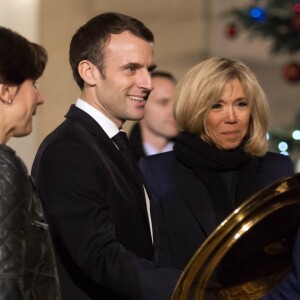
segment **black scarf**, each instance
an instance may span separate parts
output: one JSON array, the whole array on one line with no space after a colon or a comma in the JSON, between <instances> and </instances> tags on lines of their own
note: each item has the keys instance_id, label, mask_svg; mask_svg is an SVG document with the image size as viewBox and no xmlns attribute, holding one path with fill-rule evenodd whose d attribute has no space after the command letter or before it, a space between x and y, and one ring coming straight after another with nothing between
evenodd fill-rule
<instances>
[{"instance_id":1,"label":"black scarf","mask_svg":"<svg viewBox=\"0 0 300 300\"><path fill-rule=\"evenodd\" d=\"M257 190L256 184L254 178L259 165L259 158L250 155L244 152L241 146L233 150L222 150L205 142L196 135L192 135L186 132L181 132L174 146L174 153L179 161L188 168L192 169L194 173L205 185L211 197L216 217L216 224L222 222L233 210L233 209L244 201ZM230 171L236 171L237 178L234 190L235 194L229 194L224 181L221 175ZM232 204L234 202L234 208Z\"/></svg>"}]
</instances>

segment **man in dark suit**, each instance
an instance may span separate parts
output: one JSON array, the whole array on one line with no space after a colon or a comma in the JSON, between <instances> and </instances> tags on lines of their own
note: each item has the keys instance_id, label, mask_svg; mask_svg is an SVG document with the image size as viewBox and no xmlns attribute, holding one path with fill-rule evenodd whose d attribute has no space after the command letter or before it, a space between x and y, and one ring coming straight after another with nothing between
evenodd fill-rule
<instances>
[{"instance_id":1,"label":"man in dark suit","mask_svg":"<svg viewBox=\"0 0 300 300\"><path fill-rule=\"evenodd\" d=\"M131 17L115 13L105 13L90 20L76 32L72 39L70 47L70 61L75 79L81 90L81 94L75 105L72 105L66 116L66 120L45 139L39 149L35 159L32 172L37 184L51 230L58 264L63 300L100 299L156 299L170 299L180 273L176 270L157 268L151 261L153 257L153 225L151 221L149 198L135 164L126 160L130 157L126 144L126 135L122 130L123 123L127 120L138 120L143 117L145 104L152 89L151 73L155 67L153 46L154 38L150 30L141 22ZM125 134L125 145L116 138Z\"/></svg>"}]
</instances>

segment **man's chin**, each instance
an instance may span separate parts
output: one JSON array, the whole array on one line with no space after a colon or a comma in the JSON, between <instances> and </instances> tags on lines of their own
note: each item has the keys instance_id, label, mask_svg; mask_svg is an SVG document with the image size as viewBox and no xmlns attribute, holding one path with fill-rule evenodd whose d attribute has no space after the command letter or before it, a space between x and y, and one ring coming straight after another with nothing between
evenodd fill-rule
<instances>
[{"instance_id":1,"label":"man's chin","mask_svg":"<svg viewBox=\"0 0 300 300\"><path fill-rule=\"evenodd\" d=\"M140 121L144 116L144 111L141 111L143 112L139 112L131 115L127 118L127 120L136 121Z\"/></svg>"}]
</instances>

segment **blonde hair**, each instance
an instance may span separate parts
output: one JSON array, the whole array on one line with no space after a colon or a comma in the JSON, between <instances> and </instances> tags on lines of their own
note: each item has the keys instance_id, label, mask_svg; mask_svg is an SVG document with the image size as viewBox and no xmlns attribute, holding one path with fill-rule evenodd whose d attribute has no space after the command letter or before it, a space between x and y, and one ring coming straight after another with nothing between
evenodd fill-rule
<instances>
[{"instance_id":1,"label":"blonde hair","mask_svg":"<svg viewBox=\"0 0 300 300\"><path fill-rule=\"evenodd\" d=\"M195 66L187 72L177 84L175 92L174 115L180 129L192 134L197 135L210 144L214 144L214 142L207 132L205 125L208 113L213 105L221 98L226 85L234 79L238 79L242 85L245 95L249 102L250 108L250 119L248 132L243 143L244 151L255 156L262 156L268 151L267 133L269 121L269 106L265 94L252 71L244 64L237 60L213 57L205 60Z\"/></svg>"}]
</instances>

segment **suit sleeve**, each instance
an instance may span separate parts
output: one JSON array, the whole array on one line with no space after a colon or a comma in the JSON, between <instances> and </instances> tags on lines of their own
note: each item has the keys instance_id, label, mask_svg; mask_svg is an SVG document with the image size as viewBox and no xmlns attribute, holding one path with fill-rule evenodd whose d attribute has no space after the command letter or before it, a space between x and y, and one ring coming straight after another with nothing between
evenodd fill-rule
<instances>
[{"instance_id":1,"label":"suit sleeve","mask_svg":"<svg viewBox=\"0 0 300 300\"><path fill-rule=\"evenodd\" d=\"M54 144L47 148L41 157L38 178L38 189L46 211L49 223L55 230L67 251L80 269L89 277L98 284L121 295L130 299L169 299L172 291L179 277L179 272L174 270L156 268L153 263L137 258L133 253L128 251L116 240L112 215L107 196L107 179L99 166L99 162L96 163L97 158L87 146L73 140ZM158 289L166 289L166 295L157 298L154 291ZM157 276L162 276L161 287L152 288L154 284L158 284Z\"/></svg>"}]
</instances>

